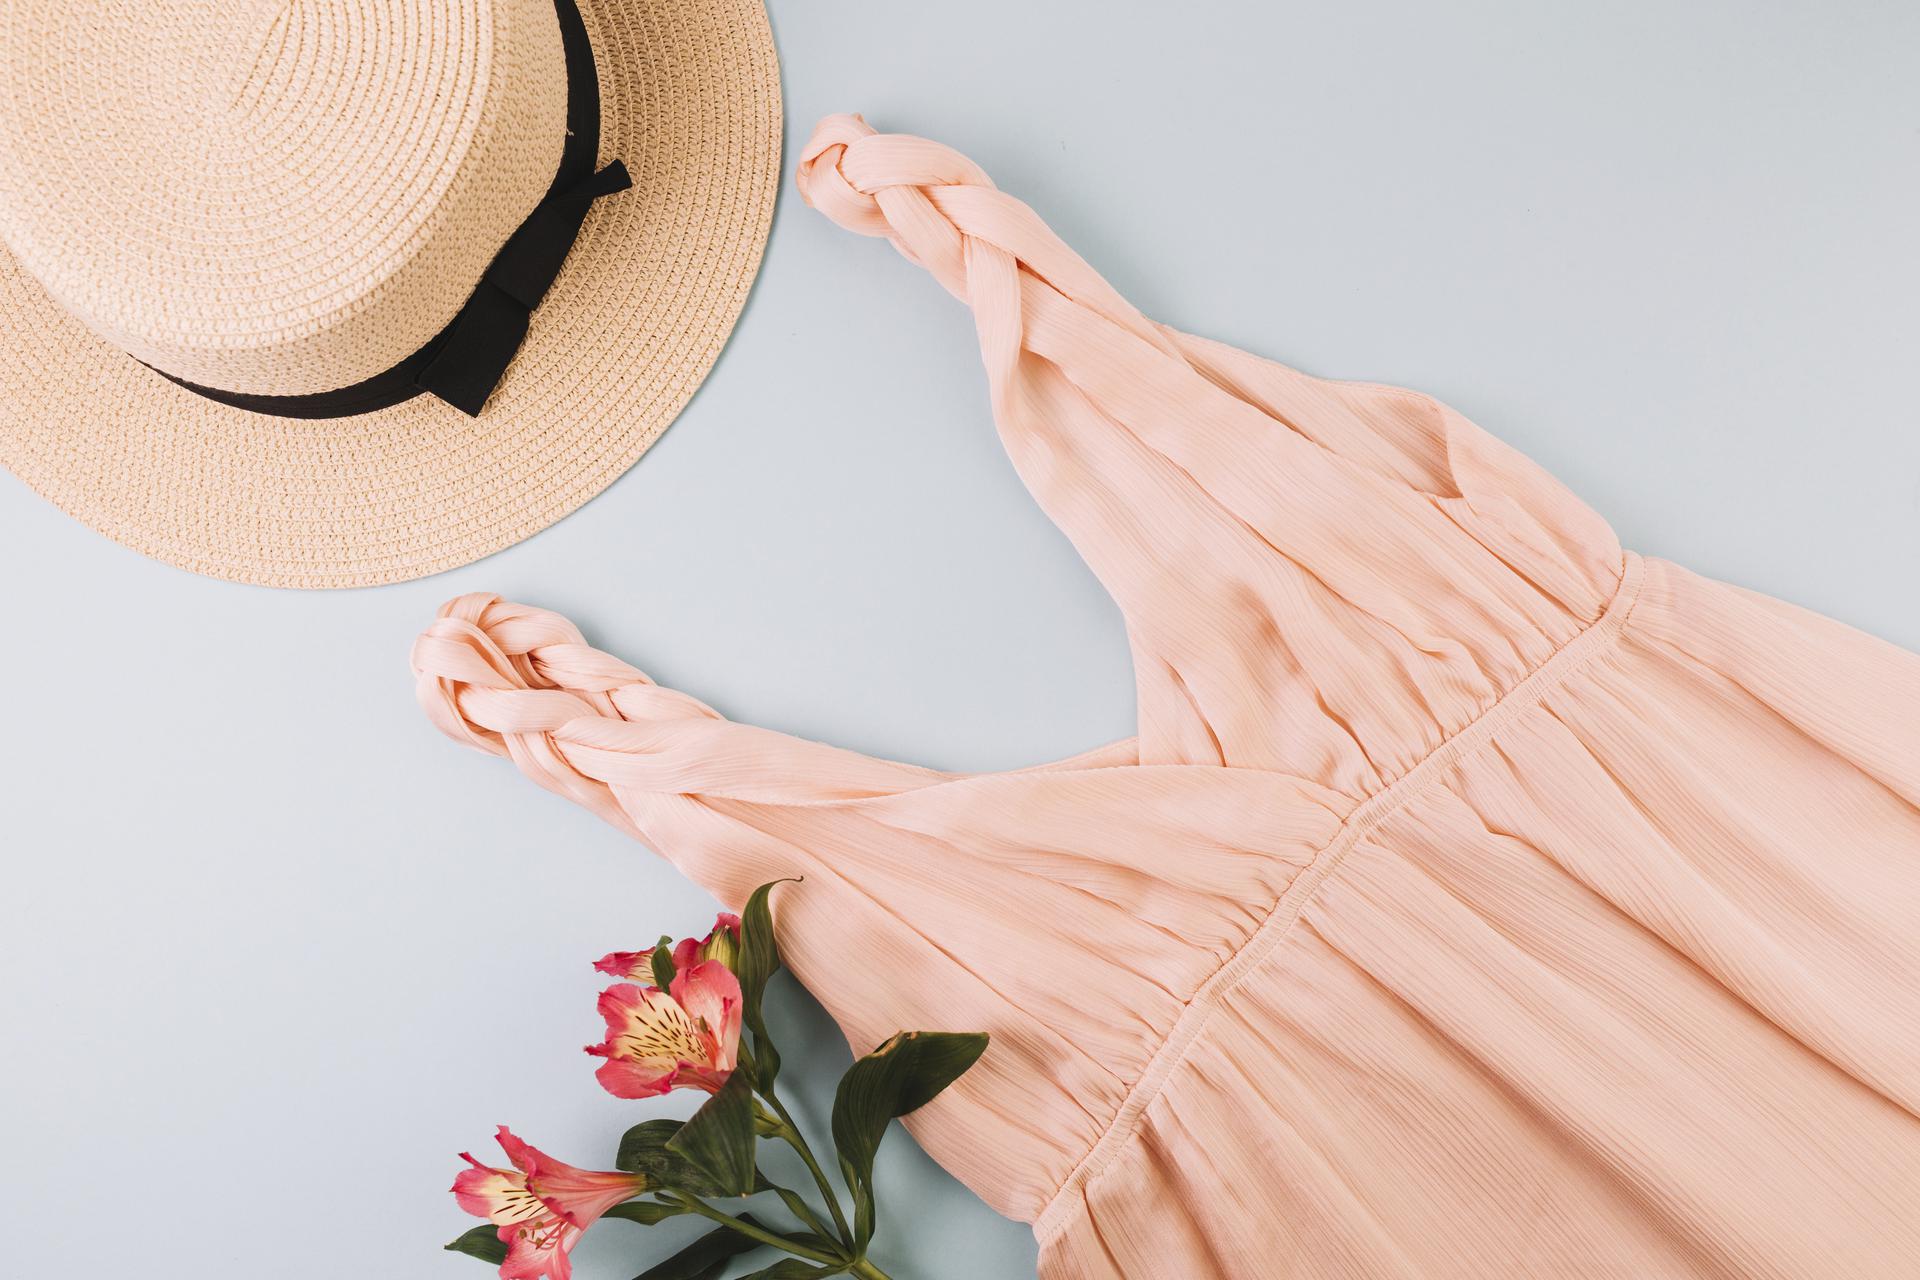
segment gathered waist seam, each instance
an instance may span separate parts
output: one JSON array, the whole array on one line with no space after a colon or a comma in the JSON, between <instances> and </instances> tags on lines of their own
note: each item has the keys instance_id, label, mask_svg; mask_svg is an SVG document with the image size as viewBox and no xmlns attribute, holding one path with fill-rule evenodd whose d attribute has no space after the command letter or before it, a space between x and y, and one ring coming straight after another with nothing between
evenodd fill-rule
<instances>
[{"instance_id":1,"label":"gathered waist seam","mask_svg":"<svg viewBox=\"0 0 1920 1280\"><path fill-rule=\"evenodd\" d=\"M1453 733L1401 776L1362 802L1345 818L1333 839L1319 849L1285 890L1261 924L1194 993L1101 1136L1064 1179L1032 1224L1036 1236L1043 1244L1059 1232L1071 1216L1075 1194L1102 1171L1132 1135L1146 1109L1158 1095L1215 1008L1283 940L1316 890L1336 869L1353 846L1468 753L1479 749L1497 732L1605 653L1624 629L1639 595L1644 573L1642 557L1625 551L1619 583L1601 616L1566 643L1464 727Z\"/></svg>"}]
</instances>

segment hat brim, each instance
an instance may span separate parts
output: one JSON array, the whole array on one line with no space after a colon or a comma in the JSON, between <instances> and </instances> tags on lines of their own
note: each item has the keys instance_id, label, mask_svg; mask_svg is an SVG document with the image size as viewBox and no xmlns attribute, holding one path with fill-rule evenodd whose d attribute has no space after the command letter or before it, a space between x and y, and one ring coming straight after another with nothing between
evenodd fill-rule
<instances>
[{"instance_id":1,"label":"hat brim","mask_svg":"<svg viewBox=\"0 0 1920 1280\"><path fill-rule=\"evenodd\" d=\"M596 203L514 362L478 419L423 395L381 412L328 420L280 419L222 405L180 387L89 332L0 247L0 463L68 514L140 553L213 577L284 587L335 588L398 582L466 564L530 536L582 505L630 467L671 423L715 362L747 297L766 242L779 184L782 114L777 55L762 0L579 0L595 53L602 98L601 162L623 159L635 186Z\"/></svg>"}]
</instances>

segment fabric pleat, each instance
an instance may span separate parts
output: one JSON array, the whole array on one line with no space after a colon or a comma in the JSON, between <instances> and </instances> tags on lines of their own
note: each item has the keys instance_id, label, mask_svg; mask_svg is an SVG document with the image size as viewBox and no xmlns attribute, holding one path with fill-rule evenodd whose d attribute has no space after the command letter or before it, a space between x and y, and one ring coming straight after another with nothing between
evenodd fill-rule
<instances>
[{"instance_id":1,"label":"fabric pleat","mask_svg":"<svg viewBox=\"0 0 1920 1280\"><path fill-rule=\"evenodd\" d=\"M824 120L799 165L802 196L848 230L886 238L973 310L999 432L1023 479L1123 609L1135 664L1138 736L1040 769L964 776L870 758L733 722L587 644L563 617L478 594L450 601L413 650L422 704L449 736L498 755L656 849L732 905L763 880L805 875L779 893L783 951L861 1051L902 1026L990 1031L981 1065L908 1123L930 1152L1001 1211L1035 1223L1046 1280L1182 1277L1903 1277L1920 1261L1920 658L1830 620L1623 550L1605 523L1544 471L1429 397L1393 388L1327 381L1149 322L965 156L843 116Z\"/></svg>"}]
</instances>

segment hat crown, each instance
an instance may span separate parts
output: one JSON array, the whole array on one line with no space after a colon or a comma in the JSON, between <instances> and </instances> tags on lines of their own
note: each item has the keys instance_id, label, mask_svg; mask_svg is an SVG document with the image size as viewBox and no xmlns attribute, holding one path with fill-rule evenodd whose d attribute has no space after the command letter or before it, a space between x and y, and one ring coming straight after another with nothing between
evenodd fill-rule
<instances>
[{"instance_id":1,"label":"hat crown","mask_svg":"<svg viewBox=\"0 0 1920 1280\"><path fill-rule=\"evenodd\" d=\"M567 76L554 0L14 0L0 11L0 239L74 317L136 358L185 381L245 394L298 395L349 386L393 366L439 333L467 299L491 259L552 183L566 136Z\"/></svg>"}]
</instances>

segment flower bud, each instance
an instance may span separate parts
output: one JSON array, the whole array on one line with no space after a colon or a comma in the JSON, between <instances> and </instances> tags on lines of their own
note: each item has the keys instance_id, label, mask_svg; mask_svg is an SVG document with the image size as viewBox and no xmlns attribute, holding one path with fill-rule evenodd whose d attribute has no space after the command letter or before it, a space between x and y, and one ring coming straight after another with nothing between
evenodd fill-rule
<instances>
[{"instance_id":1,"label":"flower bud","mask_svg":"<svg viewBox=\"0 0 1920 1280\"><path fill-rule=\"evenodd\" d=\"M736 969L740 950L741 918L731 913L723 912L718 914L713 928L704 939L684 939L674 948L673 957L676 968L686 968L696 963L707 960L717 961L730 970Z\"/></svg>"}]
</instances>

